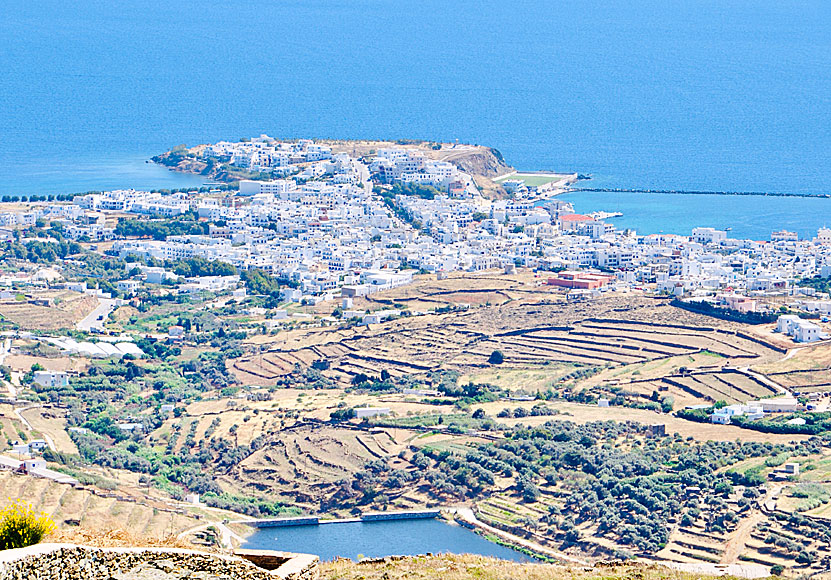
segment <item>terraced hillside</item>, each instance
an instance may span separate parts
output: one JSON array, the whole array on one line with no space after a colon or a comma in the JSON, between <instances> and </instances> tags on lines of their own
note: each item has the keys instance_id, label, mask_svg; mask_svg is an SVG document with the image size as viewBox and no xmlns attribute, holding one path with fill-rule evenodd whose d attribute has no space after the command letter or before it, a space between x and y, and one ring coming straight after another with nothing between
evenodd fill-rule
<instances>
[{"instance_id":1,"label":"terraced hillside","mask_svg":"<svg viewBox=\"0 0 831 580\"><path fill-rule=\"evenodd\" d=\"M634 380L623 385L624 392L647 396L654 392L665 393L680 402L713 402L722 400L730 403L747 401L775 395L780 392L769 380L764 380L752 373L734 368L722 368L717 370L689 371L667 375L658 379L646 380Z\"/></svg>"},{"instance_id":2,"label":"terraced hillside","mask_svg":"<svg viewBox=\"0 0 831 580\"><path fill-rule=\"evenodd\" d=\"M290 331L272 342L258 345L260 351L234 360L231 366L241 379L272 381L290 372L298 365L305 367L319 360L326 360L329 368L323 373L345 385L358 373L376 377L383 369L394 376L444 369L472 372L489 367L488 358L495 349L504 354L504 366L517 368L549 364L555 362L586 367L615 367L708 354L717 368L730 364L744 367L781 357L781 349L750 334L740 325L720 323L715 327L713 319L674 308L664 300L632 295L623 296L611 295L592 302L574 304L565 302L560 295L541 292L537 294L530 293L499 304L486 304L466 310L401 319L370 327L359 326L332 331ZM731 386L722 384L723 376L690 381L682 380L675 388L692 393L703 389L702 399ZM731 375L727 378L739 397L760 390L743 378Z\"/></svg>"},{"instance_id":3,"label":"terraced hillside","mask_svg":"<svg viewBox=\"0 0 831 580\"><path fill-rule=\"evenodd\" d=\"M23 498L34 505L40 511L46 512L56 523L59 529L70 529L77 524L88 530L98 531L129 530L132 535L160 538L170 536L199 524L195 516L180 509L174 509L162 502L146 500L138 497L131 497L125 502L125 492L111 493L91 489L77 488L43 479L0 470L0 488L4 492L0 498L0 505L5 505L12 498Z\"/></svg>"},{"instance_id":4,"label":"terraced hillside","mask_svg":"<svg viewBox=\"0 0 831 580\"><path fill-rule=\"evenodd\" d=\"M257 490L266 486L286 499L315 512L320 505L341 491L337 484L350 478L364 469L365 463L381 459L395 469L413 469L412 465L398 456L416 436L413 432L393 429L376 430L372 432L356 429L321 426L302 426L275 433L269 440L268 444L241 462L229 476L228 485L236 488ZM402 494L405 490L400 490L395 497Z\"/></svg>"}]
</instances>

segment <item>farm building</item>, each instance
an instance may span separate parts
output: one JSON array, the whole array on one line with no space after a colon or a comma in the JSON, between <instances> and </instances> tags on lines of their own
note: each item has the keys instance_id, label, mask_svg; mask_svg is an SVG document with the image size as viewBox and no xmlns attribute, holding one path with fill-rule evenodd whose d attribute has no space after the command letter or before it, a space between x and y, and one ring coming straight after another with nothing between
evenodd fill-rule
<instances>
[{"instance_id":1,"label":"farm building","mask_svg":"<svg viewBox=\"0 0 831 580\"><path fill-rule=\"evenodd\" d=\"M751 420L761 419L764 414L762 407L754 403L746 405L736 404L723 407L714 411L710 418L712 423L717 424L730 424L732 416L744 416Z\"/></svg>"},{"instance_id":2,"label":"farm building","mask_svg":"<svg viewBox=\"0 0 831 580\"><path fill-rule=\"evenodd\" d=\"M761 407L764 412L795 412L798 408L798 399L788 396L774 398L766 399L748 403L751 405Z\"/></svg>"},{"instance_id":3,"label":"farm building","mask_svg":"<svg viewBox=\"0 0 831 580\"><path fill-rule=\"evenodd\" d=\"M563 271L558 274L557 277L548 279L548 284L561 287L573 289L598 289L603 287L610 283L613 278L610 276L588 272L570 271Z\"/></svg>"},{"instance_id":4,"label":"farm building","mask_svg":"<svg viewBox=\"0 0 831 580\"><path fill-rule=\"evenodd\" d=\"M69 377L66 372L58 371L50 371L45 370L41 371L35 371L33 378L33 381L37 384L44 387L64 387L69 385Z\"/></svg>"}]
</instances>

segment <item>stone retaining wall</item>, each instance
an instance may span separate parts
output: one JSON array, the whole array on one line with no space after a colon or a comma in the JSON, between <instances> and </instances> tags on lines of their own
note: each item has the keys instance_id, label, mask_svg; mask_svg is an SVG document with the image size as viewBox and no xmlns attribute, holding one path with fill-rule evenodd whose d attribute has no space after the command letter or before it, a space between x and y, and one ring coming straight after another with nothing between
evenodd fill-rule
<instances>
[{"instance_id":1,"label":"stone retaining wall","mask_svg":"<svg viewBox=\"0 0 831 580\"><path fill-rule=\"evenodd\" d=\"M20 549L0 551L0 580L110 580L114 578L128 579L151 570L160 578L178 578L191 576L208 579L218 578L225 580L317 580L319 573L317 556L271 551L258 551L255 555L241 551L238 557L181 549L147 548L96 548L65 544L43 544ZM259 568L246 557L251 556L252 561L268 561L270 570Z\"/></svg>"}]
</instances>

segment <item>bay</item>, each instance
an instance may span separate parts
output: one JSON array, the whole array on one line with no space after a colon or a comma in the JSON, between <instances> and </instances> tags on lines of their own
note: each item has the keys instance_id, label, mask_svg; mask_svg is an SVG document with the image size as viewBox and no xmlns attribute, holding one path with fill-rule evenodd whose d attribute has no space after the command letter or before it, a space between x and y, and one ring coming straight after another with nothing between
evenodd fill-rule
<instances>
[{"instance_id":1,"label":"bay","mask_svg":"<svg viewBox=\"0 0 831 580\"><path fill-rule=\"evenodd\" d=\"M831 227L831 199L823 197L685 194L640 193L632 192L575 192L561 195L556 198L572 203L577 213L589 213L599 211L620 212L624 216L605 220L615 225L618 230L633 229L639 234L671 233L690 236L693 227L711 227L729 231L729 237L741 239L769 240L772 232L784 229L798 233L801 239L812 239L821 227Z\"/></svg>"}]
</instances>

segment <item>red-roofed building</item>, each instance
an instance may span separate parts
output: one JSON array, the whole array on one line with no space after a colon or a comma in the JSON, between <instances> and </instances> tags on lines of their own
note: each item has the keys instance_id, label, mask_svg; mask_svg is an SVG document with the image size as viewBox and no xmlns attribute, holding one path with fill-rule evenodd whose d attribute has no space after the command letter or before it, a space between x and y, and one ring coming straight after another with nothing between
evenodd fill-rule
<instances>
[{"instance_id":1,"label":"red-roofed building","mask_svg":"<svg viewBox=\"0 0 831 580\"><path fill-rule=\"evenodd\" d=\"M596 221L590 216L579 214L566 214L559 217L560 228L564 231L573 231L578 230L581 226L587 224L585 223Z\"/></svg>"},{"instance_id":2,"label":"red-roofed building","mask_svg":"<svg viewBox=\"0 0 831 580\"><path fill-rule=\"evenodd\" d=\"M588 272L570 271L563 271L558 274L556 278L548 278L548 284L572 289L598 289L608 284L613 278L612 276Z\"/></svg>"}]
</instances>

